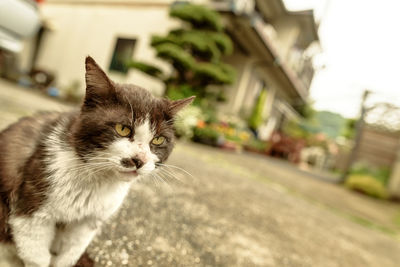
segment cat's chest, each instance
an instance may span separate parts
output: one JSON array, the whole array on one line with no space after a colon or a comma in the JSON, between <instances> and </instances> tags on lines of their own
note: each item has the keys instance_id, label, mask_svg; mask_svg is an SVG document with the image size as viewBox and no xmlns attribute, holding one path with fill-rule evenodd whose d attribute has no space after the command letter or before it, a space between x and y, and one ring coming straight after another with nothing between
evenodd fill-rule
<instances>
[{"instance_id":1,"label":"cat's chest","mask_svg":"<svg viewBox=\"0 0 400 267\"><path fill-rule=\"evenodd\" d=\"M79 184L70 183L62 184L55 184L52 189L47 199L45 207L50 214L58 220L69 221L79 220L86 217L96 217L97 219L104 220L111 216L119 207L122 203L129 190L130 184L122 181L115 181L111 183L105 183L100 185L96 184L87 184L83 183Z\"/></svg>"}]
</instances>

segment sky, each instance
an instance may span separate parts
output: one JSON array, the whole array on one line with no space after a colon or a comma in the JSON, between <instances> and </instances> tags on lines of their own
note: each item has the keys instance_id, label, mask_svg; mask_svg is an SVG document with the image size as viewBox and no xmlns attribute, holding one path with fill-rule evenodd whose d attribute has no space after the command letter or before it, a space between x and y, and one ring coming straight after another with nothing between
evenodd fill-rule
<instances>
[{"instance_id":1,"label":"sky","mask_svg":"<svg viewBox=\"0 0 400 267\"><path fill-rule=\"evenodd\" d=\"M322 49L322 53L315 58L317 65L326 67L317 69L310 91L311 98L314 102L314 107L319 110L327 110L339 113L346 117L356 117L359 113L362 93L366 89L373 91L368 101L369 105L384 101L400 105L400 1L395 0L284 0L286 6L289 10L314 9L316 18L320 22L319 33Z\"/></svg>"}]
</instances>

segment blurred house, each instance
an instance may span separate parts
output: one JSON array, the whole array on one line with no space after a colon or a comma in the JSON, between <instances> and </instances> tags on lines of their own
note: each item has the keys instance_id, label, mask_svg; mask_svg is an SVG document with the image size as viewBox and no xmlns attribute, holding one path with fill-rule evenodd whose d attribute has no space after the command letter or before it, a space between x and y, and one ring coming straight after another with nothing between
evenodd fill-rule
<instances>
[{"instance_id":1,"label":"blurred house","mask_svg":"<svg viewBox=\"0 0 400 267\"><path fill-rule=\"evenodd\" d=\"M159 61L154 57L154 52L149 46L151 34L157 33L162 34L166 32L172 27L176 26L176 22L168 18L168 9L173 0L46 0L41 5L41 11L45 27L40 50L35 65L39 69L51 70L57 78L57 83L60 88L67 87L76 82L80 82L83 94L84 78L84 58L88 55L94 57L101 67L108 72L113 79L120 82L139 84L157 94L162 94L163 84L136 71L127 71L117 59L121 57L147 61Z\"/></svg>"},{"instance_id":2,"label":"blurred house","mask_svg":"<svg viewBox=\"0 0 400 267\"><path fill-rule=\"evenodd\" d=\"M237 68L238 78L234 85L226 88L228 100L219 110L225 114L248 118L262 90L268 90L264 111L264 121L260 128L260 136L266 138L286 118L295 119L307 101L308 92L313 75L312 55L319 50L317 29L312 10L297 12L288 11L281 0L230 0L226 1L208 0L190 1L207 4L223 14L228 33L235 42L235 53L224 60ZM125 58L157 63L167 69L167 65L155 58L155 54L149 43L152 34L162 34L177 26L177 22L168 17L168 9L173 0L46 0L41 6L42 16L47 26L36 63L39 68L55 71L60 88L76 81L83 81L83 58L90 53L104 69L108 71L113 79L122 82L136 83L159 95L163 92L163 84L137 71L124 69L118 59L121 55Z\"/></svg>"},{"instance_id":3,"label":"blurred house","mask_svg":"<svg viewBox=\"0 0 400 267\"><path fill-rule=\"evenodd\" d=\"M312 10L293 12L286 9L282 0L258 0L254 1L227 1L216 5L219 10L225 14L227 30L234 40L236 45L235 53L225 60L237 68L239 77L235 85L228 89L230 92L228 101L223 107L224 111L228 113L240 114L243 118L248 118L261 91L267 90L268 97L263 109L265 121L259 128L259 134L261 138L267 139L273 130L279 128L285 119L296 119L307 101L310 86L314 73L312 62L313 55L319 51L319 41L316 24ZM238 9L239 5L232 4L236 2L246 2L248 6ZM249 2L253 2L254 10L249 10Z\"/></svg>"}]
</instances>

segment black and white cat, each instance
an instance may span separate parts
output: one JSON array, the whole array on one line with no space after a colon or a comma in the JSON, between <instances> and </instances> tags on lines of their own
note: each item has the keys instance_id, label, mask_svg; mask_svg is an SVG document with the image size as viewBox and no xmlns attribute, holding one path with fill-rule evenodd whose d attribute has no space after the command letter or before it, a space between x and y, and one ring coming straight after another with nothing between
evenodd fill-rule
<instances>
[{"instance_id":1,"label":"black and white cat","mask_svg":"<svg viewBox=\"0 0 400 267\"><path fill-rule=\"evenodd\" d=\"M153 171L158 163L164 162L172 151L174 138L173 121L175 114L181 109L192 102L194 97L176 101L155 98L148 91L133 85L120 85L110 80L91 57L86 57L86 95L80 111L65 113L45 113L32 117L22 119L9 127L0 134L0 242L10 244L16 248L18 255L27 267L36 266L45 267L49 266L60 267L73 266L81 256L103 222L117 211L129 190L132 181Z\"/></svg>"}]
</instances>

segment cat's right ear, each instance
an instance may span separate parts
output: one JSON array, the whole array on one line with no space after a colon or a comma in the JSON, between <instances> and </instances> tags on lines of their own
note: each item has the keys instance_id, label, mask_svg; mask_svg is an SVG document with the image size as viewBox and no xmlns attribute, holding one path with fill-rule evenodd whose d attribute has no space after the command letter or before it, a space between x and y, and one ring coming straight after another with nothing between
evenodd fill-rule
<instances>
[{"instance_id":1,"label":"cat's right ear","mask_svg":"<svg viewBox=\"0 0 400 267\"><path fill-rule=\"evenodd\" d=\"M105 103L115 98L115 89L112 82L98 65L92 57L87 56L85 62L85 67L86 71L85 75L86 87L86 93L84 103L84 107L88 107L88 108L97 106L99 104Z\"/></svg>"}]
</instances>

